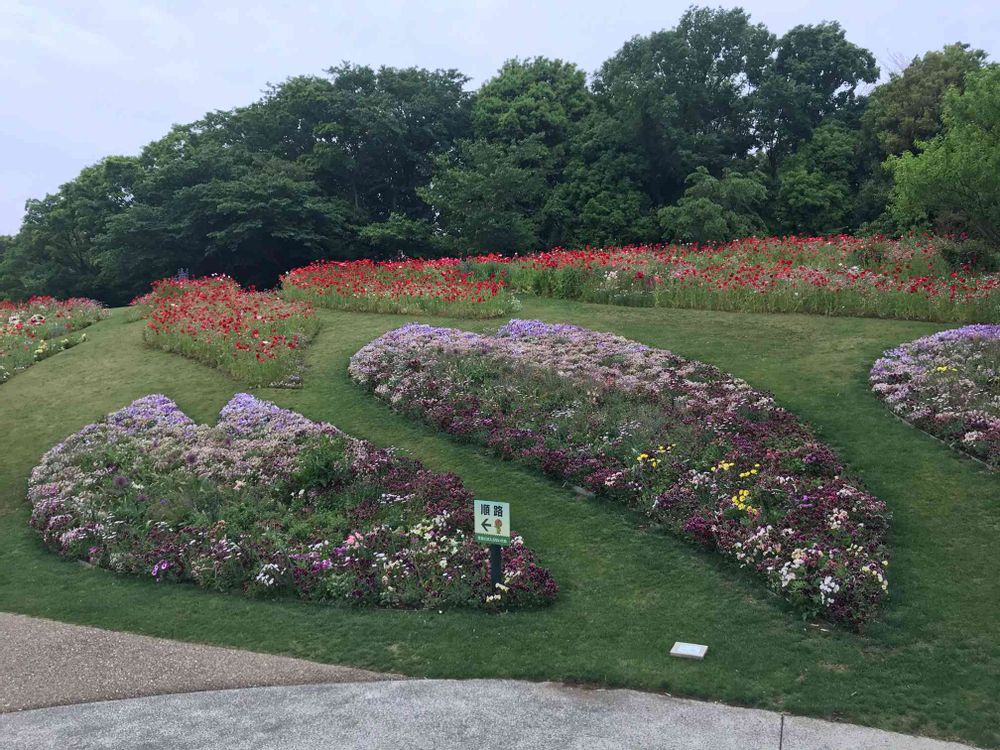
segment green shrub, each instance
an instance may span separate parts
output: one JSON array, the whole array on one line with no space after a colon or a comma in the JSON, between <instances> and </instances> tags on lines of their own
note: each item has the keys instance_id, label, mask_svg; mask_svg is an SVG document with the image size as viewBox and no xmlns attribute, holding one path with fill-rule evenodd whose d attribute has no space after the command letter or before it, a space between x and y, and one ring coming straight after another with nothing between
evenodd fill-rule
<instances>
[{"instance_id":1,"label":"green shrub","mask_svg":"<svg viewBox=\"0 0 1000 750\"><path fill-rule=\"evenodd\" d=\"M958 240L945 238L938 241L937 246L940 254L951 269L969 269L981 272L991 272L1000 270L1000 248L995 247L981 239L972 239Z\"/></svg>"}]
</instances>

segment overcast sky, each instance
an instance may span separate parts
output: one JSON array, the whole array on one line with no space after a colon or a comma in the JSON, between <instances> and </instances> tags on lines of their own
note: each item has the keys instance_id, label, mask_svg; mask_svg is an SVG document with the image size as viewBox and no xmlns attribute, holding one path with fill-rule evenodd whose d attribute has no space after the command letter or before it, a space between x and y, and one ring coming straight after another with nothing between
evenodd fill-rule
<instances>
[{"instance_id":1,"label":"overcast sky","mask_svg":"<svg viewBox=\"0 0 1000 750\"><path fill-rule=\"evenodd\" d=\"M81 168L109 154L132 154L176 123L192 121L211 109L226 109L254 101L268 82L279 82L292 75L314 73L345 60L373 65L457 68L480 84L508 58L542 55L573 61L591 73L629 37L673 26L689 1L612 2L591 0L415 2L368 0L361 2L217 2L212 0L51 2L44 0L0 0L0 234L17 232L26 198L43 196L74 177ZM739 4L778 35L796 24L838 19L852 41L873 51L884 71L903 60L955 41L967 41L1000 58L1000 4L994 0L847 0L837 3L755 0Z\"/></svg>"}]
</instances>

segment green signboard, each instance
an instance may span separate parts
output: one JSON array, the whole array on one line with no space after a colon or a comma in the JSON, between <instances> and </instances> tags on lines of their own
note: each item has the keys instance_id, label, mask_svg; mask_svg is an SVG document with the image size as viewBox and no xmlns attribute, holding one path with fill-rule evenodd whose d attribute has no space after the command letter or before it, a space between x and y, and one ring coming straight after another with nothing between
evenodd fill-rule
<instances>
[{"instance_id":1,"label":"green signboard","mask_svg":"<svg viewBox=\"0 0 1000 750\"><path fill-rule=\"evenodd\" d=\"M486 544L506 546L510 545L510 507L508 503L482 499L476 499L474 505L475 538L477 542Z\"/></svg>"}]
</instances>

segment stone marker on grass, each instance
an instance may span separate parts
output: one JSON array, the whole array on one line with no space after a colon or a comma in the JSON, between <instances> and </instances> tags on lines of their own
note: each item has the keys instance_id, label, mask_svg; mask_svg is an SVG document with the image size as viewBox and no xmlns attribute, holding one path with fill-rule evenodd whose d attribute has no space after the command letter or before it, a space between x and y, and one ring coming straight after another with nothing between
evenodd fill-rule
<instances>
[{"instance_id":1,"label":"stone marker on grass","mask_svg":"<svg viewBox=\"0 0 1000 750\"><path fill-rule=\"evenodd\" d=\"M675 642L670 652L671 655L676 657L700 660L704 658L708 647L705 645L681 642Z\"/></svg>"}]
</instances>

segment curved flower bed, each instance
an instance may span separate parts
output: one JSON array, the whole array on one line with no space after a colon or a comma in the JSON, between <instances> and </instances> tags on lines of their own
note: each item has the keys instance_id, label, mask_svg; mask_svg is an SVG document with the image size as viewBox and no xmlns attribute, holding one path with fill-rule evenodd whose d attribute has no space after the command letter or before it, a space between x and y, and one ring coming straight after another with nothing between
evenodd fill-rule
<instances>
[{"instance_id":1,"label":"curved flower bed","mask_svg":"<svg viewBox=\"0 0 1000 750\"><path fill-rule=\"evenodd\" d=\"M319 261L290 271L281 278L282 294L289 299L303 299L322 307L365 312L446 315L456 317L485 318L507 315L521 308L503 280L503 273L484 274L485 278L477 278L462 260L444 258L433 260L374 261L364 260L343 262Z\"/></svg>"},{"instance_id":2,"label":"curved flower bed","mask_svg":"<svg viewBox=\"0 0 1000 750\"><path fill-rule=\"evenodd\" d=\"M119 572L148 576L160 581L188 581L211 588L394 607L467 606L495 609L546 603L554 599L559 588L519 537L503 553L504 583L495 589L490 583L488 551L472 539L472 497L456 476L431 472L415 462L247 394L238 394L223 408L217 426L195 425L168 397L149 395L87 427L50 449L31 475L28 495L33 507L31 523L49 547L64 555Z\"/></svg>"},{"instance_id":3,"label":"curved flower bed","mask_svg":"<svg viewBox=\"0 0 1000 750\"><path fill-rule=\"evenodd\" d=\"M883 502L850 485L836 456L768 395L713 367L613 335L570 326L515 319L493 336L412 324L389 332L357 352L350 362L351 377L402 412L415 415L462 439L485 445L504 458L520 461L641 510L673 532L711 547L761 575L769 586L807 614L858 627L873 616L886 594L888 512Z\"/></svg>"},{"instance_id":4,"label":"curved flower bed","mask_svg":"<svg viewBox=\"0 0 1000 750\"><path fill-rule=\"evenodd\" d=\"M255 386L292 387L301 385L302 351L321 326L309 303L284 300L276 294L244 290L236 281L224 275L189 279L163 279L153 283L151 292L133 300L132 304L139 317L149 319L142 335L147 344L197 360L227 372L235 378Z\"/></svg>"},{"instance_id":5,"label":"curved flower bed","mask_svg":"<svg viewBox=\"0 0 1000 750\"><path fill-rule=\"evenodd\" d=\"M528 291L545 296L613 304L761 312L792 312L971 323L996 320L1000 314L1000 273L981 274L968 266L952 269L938 240L915 236L899 239L842 235L829 237L750 237L719 244L657 245L552 250L515 257L487 255L470 258L467 265L481 275L502 275L513 291Z\"/></svg>"},{"instance_id":6,"label":"curved flower bed","mask_svg":"<svg viewBox=\"0 0 1000 750\"><path fill-rule=\"evenodd\" d=\"M886 352L874 365L870 374L872 388L898 416L959 449L985 462L994 470L1000 469L1000 325L971 325L926 336Z\"/></svg>"},{"instance_id":7,"label":"curved flower bed","mask_svg":"<svg viewBox=\"0 0 1000 750\"><path fill-rule=\"evenodd\" d=\"M109 313L99 302L85 298L73 298L61 300L46 296L36 296L23 303L18 303L0 300L0 383L5 382L14 374L28 368L33 364L85 341L87 333L80 333L81 329L99 321Z\"/></svg>"}]
</instances>

